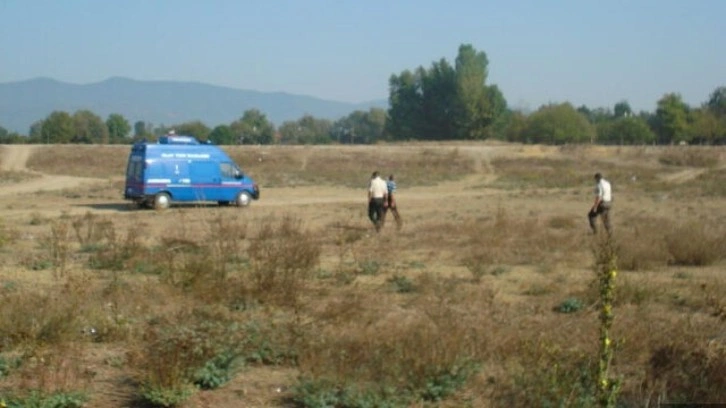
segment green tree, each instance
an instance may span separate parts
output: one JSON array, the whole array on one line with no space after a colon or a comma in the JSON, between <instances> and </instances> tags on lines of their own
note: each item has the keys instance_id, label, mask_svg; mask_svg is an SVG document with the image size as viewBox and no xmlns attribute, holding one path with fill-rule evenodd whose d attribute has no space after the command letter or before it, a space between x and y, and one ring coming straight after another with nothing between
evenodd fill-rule
<instances>
[{"instance_id":1,"label":"green tree","mask_svg":"<svg viewBox=\"0 0 726 408\"><path fill-rule=\"evenodd\" d=\"M641 117L627 116L612 121L600 123L597 127L597 138L598 142L606 144L618 144L622 145L645 144L649 144L655 142L655 135L650 128L645 120Z\"/></svg>"},{"instance_id":2,"label":"green tree","mask_svg":"<svg viewBox=\"0 0 726 408\"><path fill-rule=\"evenodd\" d=\"M567 103L560 104L551 104L540 107L538 111L529 116L523 132L524 140L531 143L559 144L570 143L580 143L593 142L595 135L595 131L585 116L575 110L571 104Z\"/></svg>"},{"instance_id":3,"label":"green tree","mask_svg":"<svg viewBox=\"0 0 726 408\"><path fill-rule=\"evenodd\" d=\"M240 144L273 144L275 131L274 126L261 111L255 109L251 109L244 112L242 117L238 120L230 124L230 130Z\"/></svg>"},{"instance_id":4,"label":"green tree","mask_svg":"<svg viewBox=\"0 0 726 408\"><path fill-rule=\"evenodd\" d=\"M176 134L183 135L192 136L201 141L205 141L209 138L210 130L206 125L200 121L190 121L192 122L187 122L170 127L175 130Z\"/></svg>"},{"instance_id":5,"label":"green tree","mask_svg":"<svg viewBox=\"0 0 726 408\"><path fill-rule=\"evenodd\" d=\"M519 111L508 111L505 115L506 121L506 125L500 135L500 138L512 142L523 142L527 140L524 136L524 131L526 127L527 120L527 116L523 113Z\"/></svg>"},{"instance_id":6,"label":"green tree","mask_svg":"<svg viewBox=\"0 0 726 408\"><path fill-rule=\"evenodd\" d=\"M726 118L719 118L715 112L708 107L701 109L694 109L689 114L688 139L691 143L704 144L714 144L726 139Z\"/></svg>"},{"instance_id":7,"label":"green tree","mask_svg":"<svg viewBox=\"0 0 726 408\"><path fill-rule=\"evenodd\" d=\"M726 86L723 86L716 88L710 96L707 105L709 109L718 117L726 117Z\"/></svg>"},{"instance_id":8,"label":"green tree","mask_svg":"<svg viewBox=\"0 0 726 408\"><path fill-rule=\"evenodd\" d=\"M389 80L389 108L385 131L388 137L395 140L402 140L417 139L421 137L422 124L425 123L425 116L423 110L423 94L420 76L408 70L404 70L399 76L392 75Z\"/></svg>"},{"instance_id":9,"label":"green tree","mask_svg":"<svg viewBox=\"0 0 726 408\"><path fill-rule=\"evenodd\" d=\"M615 104L613 111L615 119L616 118L621 118L625 117L633 115L632 114L632 110L628 102L624 100Z\"/></svg>"},{"instance_id":10,"label":"green tree","mask_svg":"<svg viewBox=\"0 0 726 408\"><path fill-rule=\"evenodd\" d=\"M74 134L70 141L73 143L87 143L107 144L109 140L109 134L107 126L99 116L88 110L79 110L74 113L72 118L73 120Z\"/></svg>"},{"instance_id":11,"label":"green tree","mask_svg":"<svg viewBox=\"0 0 726 408\"><path fill-rule=\"evenodd\" d=\"M452 139L457 137L455 125L455 114L457 85L456 70L444 58L435 64L427 71L420 67L418 75L421 79L422 94L421 103L423 118L421 134L420 138L433 140Z\"/></svg>"},{"instance_id":12,"label":"green tree","mask_svg":"<svg viewBox=\"0 0 726 408\"><path fill-rule=\"evenodd\" d=\"M577 111L586 117L590 123L595 125L612 120L614 115L608 108L604 108L600 107L592 109L589 108L585 105L583 105L579 107L578 106Z\"/></svg>"},{"instance_id":13,"label":"green tree","mask_svg":"<svg viewBox=\"0 0 726 408\"><path fill-rule=\"evenodd\" d=\"M230 126L226 125L219 125L212 130L209 135L209 140L215 144L220 145L231 145L236 144L236 139L230 128Z\"/></svg>"},{"instance_id":14,"label":"green tree","mask_svg":"<svg viewBox=\"0 0 726 408\"><path fill-rule=\"evenodd\" d=\"M75 134L74 127L74 120L67 112L59 111L54 111L42 122L41 137L42 142L47 143L70 143Z\"/></svg>"},{"instance_id":15,"label":"green tree","mask_svg":"<svg viewBox=\"0 0 726 408\"><path fill-rule=\"evenodd\" d=\"M106 121L106 126L108 130L109 136L109 141L112 143L124 143L128 140L128 136L131 129L129 122L120 114L110 114Z\"/></svg>"},{"instance_id":16,"label":"green tree","mask_svg":"<svg viewBox=\"0 0 726 408\"><path fill-rule=\"evenodd\" d=\"M146 139L153 139L153 126L149 123L142 121L138 121L134 123L134 135L133 137L134 141L140 141Z\"/></svg>"},{"instance_id":17,"label":"green tree","mask_svg":"<svg viewBox=\"0 0 726 408\"><path fill-rule=\"evenodd\" d=\"M486 137L486 127L493 123L497 115L502 113L501 109L497 110L489 92L495 92L485 85L488 74L488 58L484 52L478 52L470 45L460 45L456 61L456 93L455 118L457 139L481 139Z\"/></svg>"},{"instance_id":18,"label":"green tree","mask_svg":"<svg viewBox=\"0 0 726 408\"><path fill-rule=\"evenodd\" d=\"M492 128L506 111L506 101L500 90L495 86L486 85L488 70L488 60L485 53L475 50L470 44L460 45L454 68L444 58L435 63L427 70L420 66L414 73L408 70L402 72L399 76L393 75L389 81L390 90L388 115L385 132L388 137L395 140L418 139L438 140L453 139L483 139L503 130L505 122L500 122L498 128Z\"/></svg>"},{"instance_id":19,"label":"green tree","mask_svg":"<svg viewBox=\"0 0 726 408\"><path fill-rule=\"evenodd\" d=\"M354 144L370 144L384 139L384 130L386 122L386 111L379 108L372 108L368 111L355 111L345 117L338 120L332 125L330 138L340 143Z\"/></svg>"},{"instance_id":20,"label":"green tree","mask_svg":"<svg viewBox=\"0 0 726 408\"><path fill-rule=\"evenodd\" d=\"M331 121L324 119L317 119L310 115L306 115L296 121L287 121L283 123L279 129L282 143L289 144L327 144L332 142L331 137L333 126Z\"/></svg>"},{"instance_id":21,"label":"green tree","mask_svg":"<svg viewBox=\"0 0 726 408\"><path fill-rule=\"evenodd\" d=\"M658 102L655 117L655 126L658 142L664 144L669 144L687 141L688 137L688 123L687 121L689 106L682 101L680 94L670 93L663 96Z\"/></svg>"},{"instance_id":22,"label":"green tree","mask_svg":"<svg viewBox=\"0 0 726 408\"><path fill-rule=\"evenodd\" d=\"M29 134L29 143L45 143L42 136L43 120L39 120L30 125L28 136Z\"/></svg>"},{"instance_id":23,"label":"green tree","mask_svg":"<svg viewBox=\"0 0 726 408\"><path fill-rule=\"evenodd\" d=\"M504 132L507 126L508 118L507 114L508 109L506 100L497 85L487 86L487 100L489 108L491 121L485 128L483 134L484 138L496 137Z\"/></svg>"}]
</instances>

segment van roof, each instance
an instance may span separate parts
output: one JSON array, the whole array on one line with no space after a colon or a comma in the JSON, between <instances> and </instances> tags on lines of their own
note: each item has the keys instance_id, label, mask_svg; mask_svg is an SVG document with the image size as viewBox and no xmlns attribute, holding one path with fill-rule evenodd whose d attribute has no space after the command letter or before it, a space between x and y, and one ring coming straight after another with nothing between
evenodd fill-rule
<instances>
[{"instance_id":1,"label":"van roof","mask_svg":"<svg viewBox=\"0 0 726 408\"><path fill-rule=\"evenodd\" d=\"M165 144L186 145L196 145L201 144L195 137L191 136L171 135L166 136L161 136L158 140L157 144Z\"/></svg>"}]
</instances>

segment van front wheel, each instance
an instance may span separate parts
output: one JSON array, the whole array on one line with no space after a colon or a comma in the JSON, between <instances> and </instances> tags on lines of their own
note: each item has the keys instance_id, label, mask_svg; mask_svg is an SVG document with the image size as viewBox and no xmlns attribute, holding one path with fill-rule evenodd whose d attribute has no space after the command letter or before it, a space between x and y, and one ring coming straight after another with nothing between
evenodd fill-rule
<instances>
[{"instance_id":1,"label":"van front wheel","mask_svg":"<svg viewBox=\"0 0 726 408\"><path fill-rule=\"evenodd\" d=\"M159 210L163 210L169 208L171 204L171 200L169 195L166 193L159 193L155 195L153 206L154 204L154 209Z\"/></svg>"},{"instance_id":2,"label":"van front wheel","mask_svg":"<svg viewBox=\"0 0 726 408\"><path fill-rule=\"evenodd\" d=\"M247 192L243 191L238 194L235 204L239 207L246 207L250 205L252 199L251 195Z\"/></svg>"}]
</instances>

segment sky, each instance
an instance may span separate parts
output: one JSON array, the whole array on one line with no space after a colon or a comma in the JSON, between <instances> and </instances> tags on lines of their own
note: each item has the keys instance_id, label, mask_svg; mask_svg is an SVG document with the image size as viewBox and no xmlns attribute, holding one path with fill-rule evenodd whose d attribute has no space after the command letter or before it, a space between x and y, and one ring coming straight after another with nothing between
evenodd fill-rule
<instances>
[{"instance_id":1,"label":"sky","mask_svg":"<svg viewBox=\"0 0 726 408\"><path fill-rule=\"evenodd\" d=\"M701 106L717 87L726 85L726 0L446 0L0 0L0 84L42 77L78 84L94 83L113 77L152 80L189 81L266 92L283 92L354 103L388 98L388 81L391 76L445 59L454 65L459 46L466 43L487 54L489 62L487 84L497 84L511 108L533 110L544 104L569 102L576 106L613 108L614 104L626 100L635 111L654 111L658 100L667 93L678 93L690 106Z\"/></svg>"}]
</instances>

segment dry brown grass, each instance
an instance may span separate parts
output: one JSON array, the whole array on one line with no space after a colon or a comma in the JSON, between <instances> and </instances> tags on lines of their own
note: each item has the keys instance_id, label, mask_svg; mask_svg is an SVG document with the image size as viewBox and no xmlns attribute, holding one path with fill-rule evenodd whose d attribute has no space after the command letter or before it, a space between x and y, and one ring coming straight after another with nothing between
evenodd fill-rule
<instances>
[{"instance_id":1,"label":"dry brown grass","mask_svg":"<svg viewBox=\"0 0 726 408\"><path fill-rule=\"evenodd\" d=\"M285 406L315 397L348 398L348 405L396 400L402 406L591 406L598 337L593 247L586 220L594 171L603 171L615 183L617 204L613 211L619 267L612 333L615 345L612 375L623 380L620 400L624 406L651 406L659 402L716 401L725 399L724 335L726 279L723 275L725 232L720 188L722 159L694 171L660 161L672 152L653 147L607 148L420 144L349 147L233 147L229 151L263 187L263 198L245 210L208 206L175 208L165 212L130 210L119 198L127 147L39 148L30 161L33 169L53 174L96 175L113 181L0 198L0 206L6 210L0 231L0 361L18 357L18 365L0 364L0 396L11 390L80 391L89 396L89 406L108 408L140 404L144 390L167 390L190 406ZM374 168L399 177L399 204L406 221L400 232L387 226L377 235L366 218L363 188ZM224 354L237 356L241 362L224 387L187 395L199 369ZM83 352L93 343L94 355Z\"/></svg>"}]
</instances>

